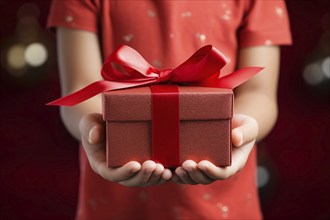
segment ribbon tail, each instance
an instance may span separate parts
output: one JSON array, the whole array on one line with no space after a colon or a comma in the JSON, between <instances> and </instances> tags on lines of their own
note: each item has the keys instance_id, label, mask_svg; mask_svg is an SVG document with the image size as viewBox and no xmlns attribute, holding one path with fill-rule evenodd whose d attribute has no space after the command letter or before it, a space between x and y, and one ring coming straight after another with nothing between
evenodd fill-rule
<instances>
[{"instance_id":1,"label":"ribbon tail","mask_svg":"<svg viewBox=\"0 0 330 220\"><path fill-rule=\"evenodd\" d=\"M85 87L84 88L73 93L58 99L51 102L47 103L47 105L62 106L73 106L82 102L98 94L106 91L122 89L127 88L135 87L147 84L152 84L154 80L147 81L141 82L123 82L107 81L101 80L103 81L98 81L91 84Z\"/></svg>"},{"instance_id":2,"label":"ribbon tail","mask_svg":"<svg viewBox=\"0 0 330 220\"><path fill-rule=\"evenodd\" d=\"M222 88L233 89L242 84L264 69L263 67L245 67L240 69L225 76L218 78L211 78L202 82L198 84L199 86L214 87Z\"/></svg>"}]
</instances>

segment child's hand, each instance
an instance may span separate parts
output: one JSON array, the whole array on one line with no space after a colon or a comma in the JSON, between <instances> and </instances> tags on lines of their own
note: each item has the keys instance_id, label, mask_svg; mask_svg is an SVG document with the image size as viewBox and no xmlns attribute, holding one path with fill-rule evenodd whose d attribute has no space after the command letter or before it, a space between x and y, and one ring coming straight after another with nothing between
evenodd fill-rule
<instances>
[{"instance_id":1,"label":"child's hand","mask_svg":"<svg viewBox=\"0 0 330 220\"><path fill-rule=\"evenodd\" d=\"M172 175L171 170L163 168L163 165L150 161L145 161L142 165L136 161L132 161L119 168L108 168L106 164L105 134L105 128L104 123L100 114L90 114L82 118L79 125L82 143L89 161L90 165L94 172L98 174L107 180L117 182L122 185L130 187L137 186L148 186L163 183L171 179Z\"/></svg>"},{"instance_id":2,"label":"child's hand","mask_svg":"<svg viewBox=\"0 0 330 220\"><path fill-rule=\"evenodd\" d=\"M255 143L258 133L258 124L254 118L244 115L240 115L236 114L233 118L232 123L232 141L233 145L232 154L232 165L227 167L218 167L210 162L205 160L198 163L198 164L192 160L188 160L183 163L181 167L179 167L175 170L175 174L172 179L174 182L186 184L209 184L217 180L224 180L231 177L242 169L245 165L249 155Z\"/></svg>"}]
</instances>

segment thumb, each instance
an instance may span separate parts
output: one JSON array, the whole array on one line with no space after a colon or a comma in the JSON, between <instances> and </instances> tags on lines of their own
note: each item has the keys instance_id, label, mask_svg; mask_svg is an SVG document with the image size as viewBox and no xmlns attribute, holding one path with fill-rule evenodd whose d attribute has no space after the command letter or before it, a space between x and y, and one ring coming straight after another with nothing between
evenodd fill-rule
<instances>
[{"instance_id":1,"label":"thumb","mask_svg":"<svg viewBox=\"0 0 330 220\"><path fill-rule=\"evenodd\" d=\"M234 115L233 119L233 123L232 138L233 145L238 147L253 141L255 141L258 135L258 125L257 121L253 118L249 116L239 114L241 115Z\"/></svg>"},{"instance_id":2,"label":"thumb","mask_svg":"<svg viewBox=\"0 0 330 220\"><path fill-rule=\"evenodd\" d=\"M89 142L91 144L96 145L94 144L99 144L103 142L105 138L105 130L104 123L102 118L102 114L95 113L86 115L80 120L79 127L80 133L81 131L82 138Z\"/></svg>"}]
</instances>

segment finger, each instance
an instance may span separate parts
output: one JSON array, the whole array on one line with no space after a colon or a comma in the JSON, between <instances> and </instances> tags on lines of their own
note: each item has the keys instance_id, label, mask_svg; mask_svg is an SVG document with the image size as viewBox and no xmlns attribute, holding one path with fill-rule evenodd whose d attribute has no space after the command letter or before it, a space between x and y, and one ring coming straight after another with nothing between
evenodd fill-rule
<instances>
[{"instance_id":1,"label":"finger","mask_svg":"<svg viewBox=\"0 0 330 220\"><path fill-rule=\"evenodd\" d=\"M106 165L106 161L105 144L102 140L101 136L104 135L105 130L102 123L102 116L99 114L90 114L85 116L80 120L79 127L81 134L81 141L90 165L93 171L98 174L102 173L105 177L105 171L109 171ZM89 136L92 135L92 138ZM108 177L105 179L109 179Z\"/></svg>"},{"instance_id":2,"label":"finger","mask_svg":"<svg viewBox=\"0 0 330 220\"><path fill-rule=\"evenodd\" d=\"M232 139L233 145L238 147L251 142L255 141L258 135L258 125L257 121L253 118L248 116L242 115L235 115L233 118L233 122Z\"/></svg>"},{"instance_id":3,"label":"finger","mask_svg":"<svg viewBox=\"0 0 330 220\"><path fill-rule=\"evenodd\" d=\"M83 139L87 140L90 144L98 144L103 142L105 138L105 129L104 122L102 118L102 115L97 113L92 113L94 114L89 114L84 116L80 121L79 125L79 129L81 133Z\"/></svg>"},{"instance_id":4,"label":"finger","mask_svg":"<svg viewBox=\"0 0 330 220\"><path fill-rule=\"evenodd\" d=\"M105 129L102 124L97 124L91 128L88 135L88 141L92 144L98 144L104 142L105 138L105 132L104 134Z\"/></svg>"},{"instance_id":5,"label":"finger","mask_svg":"<svg viewBox=\"0 0 330 220\"><path fill-rule=\"evenodd\" d=\"M232 127L233 129L239 127L242 123L242 122L246 117L246 115L242 114L234 114L232 120Z\"/></svg>"},{"instance_id":6,"label":"finger","mask_svg":"<svg viewBox=\"0 0 330 220\"><path fill-rule=\"evenodd\" d=\"M243 146L238 148L236 147L232 149L232 163L230 166L222 167L218 167L211 163L211 162L204 160L198 163L197 166L200 169L208 176L213 179L217 179L222 180L227 179L234 175L241 170L242 170L246 163L248 159L249 155L252 150L254 146L254 142L249 142L251 143L246 144Z\"/></svg>"},{"instance_id":7,"label":"finger","mask_svg":"<svg viewBox=\"0 0 330 220\"><path fill-rule=\"evenodd\" d=\"M231 166L235 167L239 172L245 165L252 150L254 146L254 142L256 141L253 141L251 142L239 147L233 147L232 150L232 164Z\"/></svg>"},{"instance_id":8,"label":"finger","mask_svg":"<svg viewBox=\"0 0 330 220\"><path fill-rule=\"evenodd\" d=\"M161 178L166 181L170 180L172 177L172 173L170 169L165 168L164 172L163 173Z\"/></svg>"},{"instance_id":9,"label":"finger","mask_svg":"<svg viewBox=\"0 0 330 220\"><path fill-rule=\"evenodd\" d=\"M172 171L170 169L166 168L165 168L163 173L162 174L161 178L158 184L161 184L169 182L173 176Z\"/></svg>"},{"instance_id":10,"label":"finger","mask_svg":"<svg viewBox=\"0 0 330 220\"><path fill-rule=\"evenodd\" d=\"M124 181L121 181L120 184L130 187L137 186L141 186L146 183L147 183L153 172L156 168L156 163L150 160L143 162L141 169L136 175L131 178Z\"/></svg>"},{"instance_id":11,"label":"finger","mask_svg":"<svg viewBox=\"0 0 330 220\"><path fill-rule=\"evenodd\" d=\"M205 160L198 163L197 166L200 169L208 176L213 179L218 180L223 180L227 179L232 176L239 171L238 170L237 164L232 163L232 165L231 166L223 167L218 167L211 163L212 162L206 161Z\"/></svg>"},{"instance_id":12,"label":"finger","mask_svg":"<svg viewBox=\"0 0 330 220\"><path fill-rule=\"evenodd\" d=\"M106 159L105 150L105 144L102 140L104 135L105 130L103 125L101 121L102 121L102 116L99 114L90 114L85 116L80 120L79 127L81 134L81 139L82 145L85 151L89 161L92 168L97 164L101 164L105 163ZM91 135L92 137L89 136Z\"/></svg>"},{"instance_id":13,"label":"finger","mask_svg":"<svg viewBox=\"0 0 330 220\"><path fill-rule=\"evenodd\" d=\"M136 162L132 162L128 163L122 167L118 168L111 168L107 167L106 162L106 153L104 139L104 135L105 129L103 125L102 115L94 113L84 116L81 120L79 126L81 132L82 138L82 144L86 153L88 160L93 171L101 176L105 179L116 182L125 180L130 178L136 174L141 168L140 164Z\"/></svg>"},{"instance_id":14,"label":"finger","mask_svg":"<svg viewBox=\"0 0 330 220\"><path fill-rule=\"evenodd\" d=\"M157 163L156 166L156 167L151 175L149 179L143 186L148 186L158 184L160 182L162 174L163 173L165 169L161 164Z\"/></svg>"},{"instance_id":15,"label":"finger","mask_svg":"<svg viewBox=\"0 0 330 220\"><path fill-rule=\"evenodd\" d=\"M196 162L195 162L191 160L187 160L182 164L182 168L186 170L186 171L190 177L192 179L196 182L202 184L208 184L212 183L215 179L213 179L206 175L202 170L198 169Z\"/></svg>"},{"instance_id":16,"label":"finger","mask_svg":"<svg viewBox=\"0 0 330 220\"><path fill-rule=\"evenodd\" d=\"M182 167L178 167L175 171L176 174L179 178L182 183L187 184L195 185L198 184L198 183L194 181Z\"/></svg>"},{"instance_id":17,"label":"finger","mask_svg":"<svg viewBox=\"0 0 330 220\"><path fill-rule=\"evenodd\" d=\"M124 181L130 179L136 175L141 169L141 164L135 161L132 161L127 163L123 166L118 168L108 168L105 163L97 165L96 164L96 168L95 172L97 173L105 179L115 182L119 182Z\"/></svg>"}]
</instances>

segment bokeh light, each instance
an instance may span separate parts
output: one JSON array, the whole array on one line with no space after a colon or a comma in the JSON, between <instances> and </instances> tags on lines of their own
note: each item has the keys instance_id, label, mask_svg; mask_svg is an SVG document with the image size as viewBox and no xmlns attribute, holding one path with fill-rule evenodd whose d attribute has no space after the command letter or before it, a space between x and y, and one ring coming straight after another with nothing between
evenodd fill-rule
<instances>
[{"instance_id":1,"label":"bokeh light","mask_svg":"<svg viewBox=\"0 0 330 220\"><path fill-rule=\"evenodd\" d=\"M270 178L268 169L266 167L262 166L258 166L257 169L257 182L258 188L260 188L266 186L268 183Z\"/></svg>"},{"instance_id":2,"label":"bokeh light","mask_svg":"<svg viewBox=\"0 0 330 220\"><path fill-rule=\"evenodd\" d=\"M24 46L20 44L16 44L9 48L8 52L7 53L7 62L9 66L13 69L17 69L15 70L21 69L25 67L26 63L24 55L25 48Z\"/></svg>"},{"instance_id":3,"label":"bokeh light","mask_svg":"<svg viewBox=\"0 0 330 220\"><path fill-rule=\"evenodd\" d=\"M47 73L45 70L50 63L52 52L51 48L44 30L40 25L38 18L40 14L40 9L35 3L24 3L17 12L17 23L16 30L12 35L7 37L7 38L1 46L1 66L3 66L8 74L8 79L13 79L15 82L29 86L42 81L46 77Z\"/></svg>"},{"instance_id":4,"label":"bokeh light","mask_svg":"<svg viewBox=\"0 0 330 220\"><path fill-rule=\"evenodd\" d=\"M322 67L320 62L314 62L309 64L304 68L303 73L303 77L306 83L313 86L320 84L323 80L325 76L325 75L323 72Z\"/></svg>"},{"instance_id":5,"label":"bokeh light","mask_svg":"<svg viewBox=\"0 0 330 220\"><path fill-rule=\"evenodd\" d=\"M324 75L328 78L330 78L330 56L329 56L325 58L322 63L322 68Z\"/></svg>"},{"instance_id":6,"label":"bokeh light","mask_svg":"<svg viewBox=\"0 0 330 220\"><path fill-rule=\"evenodd\" d=\"M47 49L46 48L43 44L39 43L33 43L29 45L28 45L25 51L24 56L26 62L30 65L34 67L40 66L42 65L46 62L48 55Z\"/></svg>"}]
</instances>

